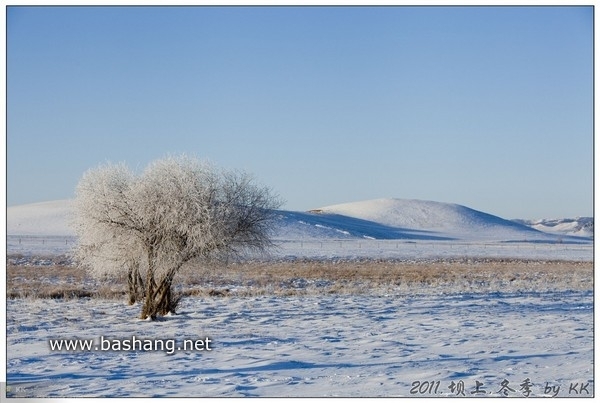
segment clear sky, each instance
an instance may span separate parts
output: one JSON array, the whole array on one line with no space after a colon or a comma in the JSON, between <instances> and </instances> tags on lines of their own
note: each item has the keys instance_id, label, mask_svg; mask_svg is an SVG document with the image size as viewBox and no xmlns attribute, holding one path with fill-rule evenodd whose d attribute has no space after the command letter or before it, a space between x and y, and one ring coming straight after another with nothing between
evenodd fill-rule
<instances>
[{"instance_id":1,"label":"clear sky","mask_svg":"<svg viewBox=\"0 0 600 403\"><path fill-rule=\"evenodd\" d=\"M593 8L587 7L394 7L8 7L7 17L7 205L72 198L76 184L85 171L107 161L124 162L141 171L150 161L169 154L188 153L223 167L246 170L285 199L284 210L304 210L340 203L387 197L431 200L457 203L506 218L543 218L593 215Z\"/></svg>"}]
</instances>

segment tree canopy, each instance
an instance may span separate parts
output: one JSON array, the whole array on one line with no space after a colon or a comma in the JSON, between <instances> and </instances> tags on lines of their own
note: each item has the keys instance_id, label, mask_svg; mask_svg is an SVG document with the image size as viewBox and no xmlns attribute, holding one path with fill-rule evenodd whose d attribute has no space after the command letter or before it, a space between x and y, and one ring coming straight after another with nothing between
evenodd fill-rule
<instances>
[{"instance_id":1,"label":"tree canopy","mask_svg":"<svg viewBox=\"0 0 600 403\"><path fill-rule=\"evenodd\" d=\"M80 239L75 254L76 259L97 275L115 275L125 273L138 279L133 289L130 282L130 303L143 295L145 302L142 311L142 318L172 311L174 302L171 293L171 284L176 273L186 262L198 258L207 258L216 254L229 254L249 250L263 250L271 245L269 232L275 209L280 206L280 201L269 188L256 184L252 175L239 171L227 171L185 156L162 158L150 164L139 176L123 164L106 164L85 173L76 188L74 227Z\"/></svg>"}]
</instances>

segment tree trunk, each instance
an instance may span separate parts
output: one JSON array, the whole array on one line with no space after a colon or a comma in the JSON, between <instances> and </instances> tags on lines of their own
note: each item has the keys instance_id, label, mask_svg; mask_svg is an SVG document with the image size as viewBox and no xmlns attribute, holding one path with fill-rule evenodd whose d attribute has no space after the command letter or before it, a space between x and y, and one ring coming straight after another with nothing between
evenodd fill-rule
<instances>
[{"instance_id":1,"label":"tree trunk","mask_svg":"<svg viewBox=\"0 0 600 403\"><path fill-rule=\"evenodd\" d=\"M148 276L146 281L147 283L144 304L142 308L141 319L147 319L149 316L153 321L156 317L157 311L156 300L156 296L158 288L153 277Z\"/></svg>"},{"instance_id":2,"label":"tree trunk","mask_svg":"<svg viewBox=\"0 0 600 403\"><path fill-rule=\"evenodd\" d=\"M141 319L146 319L149 317L154 320L157 315L165 315L169 313L176 313L176 307L180 300L180 296L173 296L172 285L172 276L169 275L162 279L159 284L154 286L151 290L147 288L148 293L146 296L144 305L142 311Z\"/></svg>"},{"instance_id":3,"label":"tree trunk","mask_svg":"<svg viewBox=\"0 0 600 403\"><path fill-rule=\"evenodd\" d=\"M172 286L172 280L179 267L179 266L172 269L164 276L161 278L159 283L157 284L154 278L154 265L152 264L149 268L146 281L147 285L144 305L142 309L141 319L147 319L149 316L153 321L158 314L162 316L171 313L175 313L176 308L181 298L180 296L173 297Z\"/></svg>"},{"instance_id":4,"label":"tree trunk","mask_svg":"<svg viewBox=\"0 0 600 403\"><path fill-rule=\"evenodd\" d=\"M129 268L128 273L128 283L129 301L129 305L133 305L137 300L143 300L145 294L144 287L144 283L139 270L139 263L134 261Z\"/></svg>"},{"instance_id":5,"label":"tree trunk","mask_svg":"<svg viewBox=\"0 0 600 403\"><path fill-rule=\"evenodd\" d=\"M155 268L155 263L154 248L149 247L148 252L148 270L146 276L146 283L145 300L142 309L140 318L144 320L148 318L155 319L156 315L155 298L156 283L154 278Z\"/></svg>"},{"instance_id":6,"label":"tree trunk","mask_svg":"<svg viewBox=\"0 0 600 403\"><path fill-rule=\"evenodd\" d=\"M172 284L172 280L169 275L168 277L163 279L159 285L157 291L157 313L161 315L165 315L170 312L175 313L174 305L173 307Z\"/></svg>"}]
</instances>

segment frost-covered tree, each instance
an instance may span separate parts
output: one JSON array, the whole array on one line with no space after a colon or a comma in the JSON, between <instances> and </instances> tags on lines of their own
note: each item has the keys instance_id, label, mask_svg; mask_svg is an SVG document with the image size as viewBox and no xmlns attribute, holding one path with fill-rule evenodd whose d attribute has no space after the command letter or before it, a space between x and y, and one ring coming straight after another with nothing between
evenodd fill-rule
<instances>
[{"instance_id":1,"label":"frost-covered tree","mask_svg":"<svg viewBox=\"0 0 600 403\"><path fill-rule=\"evenodd\" d=\"M182 266L193 259L236 253L248 250L263 250L270 245L269 231L275 211L281 204L268 188L257 185L252 177L242 172L221 170L192 158L183 156L163 158L149 165L140 175L136 175L122 164L108 164L91 170L84 174L76 189L74 227L80 239L74 257L96 275L127 276L130 303L143 298L142 319L173 312L178 302L172 291L174 277Z\"/></svg>"}]
</instances>

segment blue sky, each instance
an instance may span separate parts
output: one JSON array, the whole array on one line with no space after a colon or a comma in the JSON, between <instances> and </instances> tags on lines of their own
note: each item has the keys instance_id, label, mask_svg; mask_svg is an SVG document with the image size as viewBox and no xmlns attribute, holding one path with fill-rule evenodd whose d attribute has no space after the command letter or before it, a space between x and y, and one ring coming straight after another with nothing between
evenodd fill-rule
<instances>
[{"instance_id":1,"label":"blue sky","mask_svg":"<svg viewBox=\"0 0 600 403\"><path fill-rule=\"evenodd\" d=\"M395 7L9 7L7 13L7 205L71 198L83 172L107 161L124 162L140 170L153 160L169 154L188 153L223 167L249 171L286 200L285 210L305 210L338 203L385 197L410 198L458 203L507 218L526 218L591 216L593 212L593 9L589 7Z\"/></svg>"}]
</instances>

